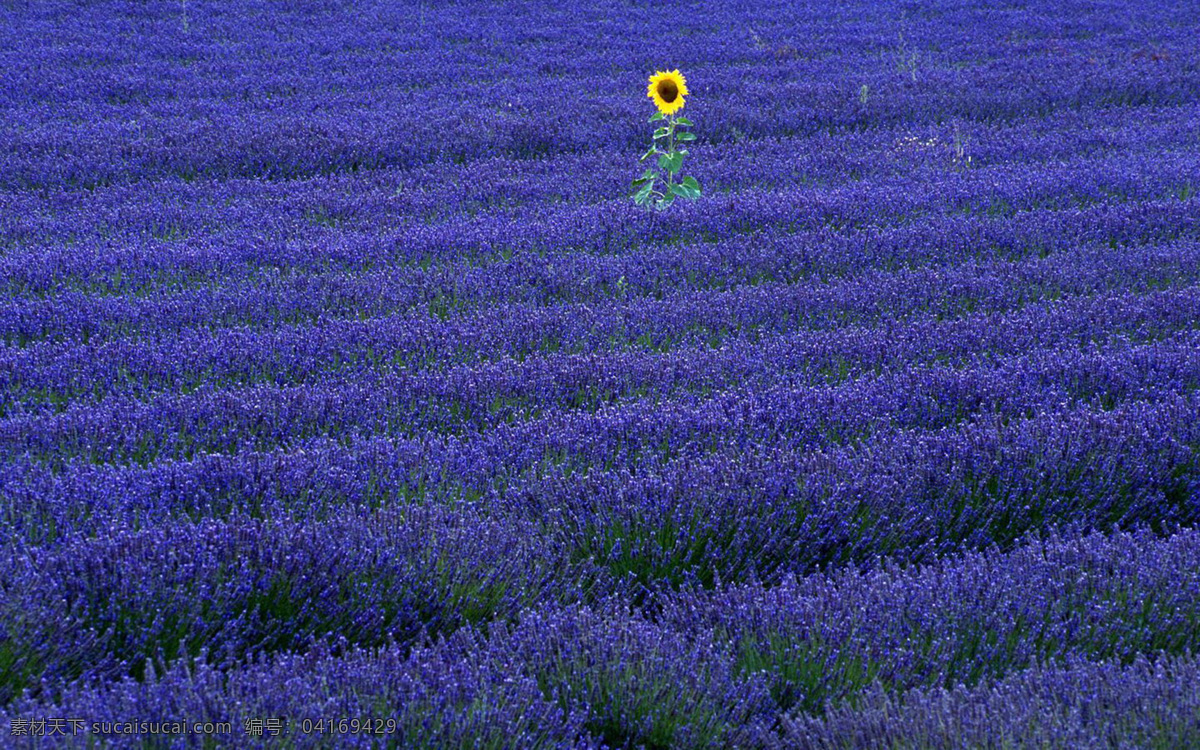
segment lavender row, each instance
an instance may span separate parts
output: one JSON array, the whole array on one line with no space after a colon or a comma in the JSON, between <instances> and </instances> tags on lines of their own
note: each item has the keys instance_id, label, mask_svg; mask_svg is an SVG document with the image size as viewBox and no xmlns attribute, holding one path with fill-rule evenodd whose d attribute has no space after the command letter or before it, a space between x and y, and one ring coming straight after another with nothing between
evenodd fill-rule
<instances>
[{"instance_id":1,"label":"lavender row","mask_svg":"<svg viewBox=\"0 0 1200 750\"><path fill-rule=\"evenodd\" d=\"M158 239L167 255L179 254L175 240L210 237L228 239L247 234L315 238L328 228L356 232L378 230L381 226L415 228L462 213L478 217L502 217L524 208L544 209L560 201L589 204L607 200L625 187L628 165L627 150L598 149L565 156L552 163L495 157L465 165L441 162L407 170L386 170L352 179L342 176L278 183L247 179L197 182L167 181L81 192L60 189L37 193L1 193L0 235L13 253L48 250L57 244L79 245L102 240L124 243ZM1016 165L1044 170L1078 161L1105 162L1142 153L1164 154L1187 148L1196 107L1138 107L1125 112L1106 108L990 126L965 121L917 128L905 123L875 132L768 139L758 144L765 152L748 161L740 146L700 143L696 168L722 192L803 184L826 189L859 181L916 174L934 178L963 168L955 151L955 138L970 152L972 168L1005 174ZM560 179L563 170L574 174L569 186Z\"/></svg>"},{"instance_id":2,"label":"lavender row","mask_svg":"<svg viewBox=\"0 0 1200 750\"><path fill-rule=\"evenodd\" d=\"M1200 299L1193 290L1040 303L1006 314L969 316L953 321L914 321L906 325L784 335L753 341L734 341L718 349L690 348L659 355L639 352L535 358L453 369L445 373L403 373L310 385L197 392L186 396L164 395L144 404L115 397L95 405L77 404L54 416L18 416L0 422L0 454L53 457L56 464L79 454L103 462L187 459L201 452L232 453L240 449L269 450L321 435L330 437L387 434L419 438L426 432L474 435L500 425L539 420L525 430L536 435L553 428L555 414L577 410L593 413L606 406L639 400L667 407L681 398L700 398L736 387L745 392L788 385L815 387L828 382L936 363L969 362L1032 350L1052 351L1067 344L1074 347L1121 339L1135 342L1165 338L1195 325ZM1104 387L1083 397L1118 396ZM1002 371L1029 377L1010 361ZM1032 372L1046 366L1030 359Z\"/></svg>"},{"instance_id":3,"label":"lavender row","mask_svg":"<svg viewBox=\"0 0 1200 750\"><path fill-rule=\"evenodd\" d=\"M645 459L682 452L702 452L731 440L750 452L765 446L814 449L855 442L881 429L932 429L989 413L1017 419L1048 403L1080 402L1112 405L1123 401L1187 392L1200 386L1200 363L1193 357L1200 338L1192 329L1175 334L1159 328L1162 341L1130 348L1122 339L1108 349L1094 346L1065 351L1059 347L1000 357L958 370L943 365L909 368L828 385L796 386L786 372L772 366L755 381L717 392L710 377L678 394L649 394L584 413L566 407L525 415L502 414L504 401L476 397L475 408L452 393L436 397L390 392L369 381L338 391L301 389L290 413L267 400L269 393L251 393L240 404L241 417L231 413L240 403L225 391L210 396L203 412L185 408L170 415L148 411L139 419L124 402L103 410L74 410L75 420L52 416L57 429L46 434L32 419L14 419L0 425L9 457L24 456L62 466L78 455L90 461L149 463L161 459L186 459L198 454L301 447L313 437L353 440L376 434L404 437L421 445L426 452L446 452L445 434L471 446L473 452L505 467L509 476L520 476L549 456L567 457L576 471L620 462L632 468ZM163 454L170 444L182 455Z\"/></svg>"},{"instance_id":4,"label":"lavender row","mask_svg":"<svg viewBox=\"0 0 1200 750\"><path fill-rule=\"evenodd\" d=\"M1200 707L1195 686L1200 683L1200 661L1195 656L1151 660L1139 655L1127 666L1115 660L1098 663L1069 658L1063 666L1040 666L976 688L918 689L898 696L881 689L869 690L854 708L839 708L820 718L802 716L784 720L780 737L763 745L798 749L867 748L914 748L947 750L967 745L983 749L1033 746L1055 750L1161 747L1190 747L1200 745Z\"/></svg>"},{"instance_id":5,"label":"lavender row","mask_svg":"<svg viewBox=\"0 0 1200 750\"><path fill-rule=\"evenodd\" d=\"M1168 247L1136 254L1110 248L1063 253L1019 263L974 263L952 268L874 272L842 283L762 284L727 291L679 294L660 300L615 301L601 306L569 305L546 308L510 305L454 320L392 317L368 321L331 321L319 327L289 327L276 332L194 332L159 341L130 340L90 345L46 346L0 352L0 413L48 410L75 399L98 400L113 394L144 398L163 391L187 391L214 384L293 383L368 370L473 364L545 353L576 353L637 347L657 351L704 342L713 347L732 337L777 334L803 328L827 328L921 315L955 316L981 310L1002 310L1043 298L1183 286L1193 281L1198 269L1195 243L1175 243Z\"/></svg>"},{"instance_id":6,"label":"lavender row","mask_svg":"<svg viewBox=\"0 0 1200 750\"><path fill-rule=\"evenodd\" d=\"M498 150L530 157L608 144L634 148L637 104L628 94L641 70L666 51L708 78L696 107L718 138L858 127L874 122L944 119L948 116L1000 118L1100 103L1112 106L1194 101L1197 93L1190 71L1189 27L1177 23L1162 27L1169 55L1150 65L1119 41L1105 54L1096 51L1096 42L1061 40L1059 55L1033 45L988 46L1007 63L956 65L977 43L930 53L946 21L908 30L910 43L894 30L903 8L892 6L880 10L859 33L895 38L880 44L883 54L851 56L794 41L778 42L775 75L756 77L764 53L751 36L733 42L723 37L749 20L741 13L707 15L698 34L664 31L652 47L628 44L592 52L603 60L581 70L562 62L545 62L540 44L523 54L520 45L502 41L512 34L514 14L436 14L453 25L440 33L495 50L490 55L470 54L443 39L401 60L437 75L422 85L394 80L365 89L345 79L371 81L370 71L394 70L397 60L363 54L372 40L394 48L386 33L365 41L354 13L318 25L326 37L309 48L285 43L280 51L298 58L279 81L271 26L247 23L229 35L262 50L244 62L177 29L160 32L165 40L182 39L122 75L92 74L92 84L59 113L18 101L13 113L24 120L4 169L4 184L21 188L61 183L90 187L147 175L280 177L357 170L443 158L466 159ZM542 76L558 68L562 87L595 92L571 112L561 107L560 88L545 86ZM577 15L540 14L528 18L530 29L561 31L581 26ZM921 44L927 56L922 73L895 65L908 43ZM633 29L654 22L623 6L614 14ZM495 64L496 54L504 59L497 70L510 72L496 80L477 79L476 68ZM862 106L853 93L864 80L879 92L871 107ZM259 79L266 90L229 89L226 82ZM307 59L316 50L358 73L352 76L321 58ZM572 124L580 116L596 123L585 138ZM1090 34L1115 32L1110 21L1093 22ZM959 26L969 41L981 34L977 25ZM74 23L86 29L100 20L89 13ZM586 39L618 39L621 34L587 32ZM200 29L211 10L192 9ZM329 50L331 36L355 52ZM465 116L460 115L467 104L491 102ZM1142 13L1155 24L1172 12ZM179 16L163 7L159 25ZM84 38L108 37L102 26ZM79 156L74 160L53 158L70 150ZM17 92L29 89L12 80Z\"/></svg>"},{"instance_id":7,"label":"lavender row","mask_svg":"<svg viewBox=\"0 0 1200 750\"><path fill-rule=\"evenodd\" d=\"M487 638L468 628L432 645L364 651L344 642L216 670L208 652L149 669L142 683L130 680L69 686L59 694L20 699L6 711L8 721L36 715L72 715L91 721L176 720L181 717L238 722L253 716L301 718L330 713L394 718L408 746L495 741L495 730L519 731L508 740L529 747L656 744L677 747L760 746L787 741L856 737L865 742L894 726L879 723L890 698L871 686L881 684L888 692L966 684L954 694L957 704L931 704L924 693L911 694L901 709L902 726L931 727L927 714L959 716L957 706L999 709L1021 694L1040 702L1021 706L1034 736L1059 730L1053 705L1087 700L1072 676L1098 676L1105 697L1089 704L1135 726L1151 695L1160 698L1158 732L1194 732L1185 682L1194 670L1194 658L1164 659L1151 668L1144 654L1183 654L1196 647L1200 609L1200 536L1187 530L1165 540L1122 533L1040 541L1008 554L986 552L914 569L818 575L768 590L753 586L708 594L680 594L661 602L656 620L620 605L549 607L525 611L517 624L491 626ZM809 706L829 710L823 723L787 714ZM1060 662L994 685L987 676ZM866 714L839 709L865 699ZM1125 673L1105 662L1135 662ZM1130 696L1112 694L1124 684L1138 691Z\"/></svg>"},{"instance_id":8,"label":"lavender row","mask_svg":"<svg viewBox=\"0 0 1200 750\"><path fill-rule=\"evenodd\" d=\"M390 210L363 229L298 234L265 226L223 236L189 238L185 225L168 219L159 238L122 241L100 237L7 254L0 261L11 294L44 295L66 286L78 291L109 295L151 287L190 287L244 274L249 268L268 279L288 270L320 272L349 267L360 272L403 265L419 267L530 255L610 254L651 244L704 241L768 229L816 232L912 222L913 215L932 218L948 215L1010 216L1016 212L1051 209L1039 219L1057 224L1052 211L1116 203L1115 239L1123 235L1120 204L1136 201L1185 216L1176 232L1192 229L1189 197L1195 193L1196 154L1190 149L1155 150L1153 159L1137 154L1117 154L1106 160L1080 158L1058 165L1011 165L924 175L910 173L816 190L794 186L740 190L702 200L671 217L653 220L623 201L609 199L592 205L566 204L548 210L542 200L522 210L475 218L461 211L439 224L397 228ZM316 224L337 223L338 209L321 206L305 214ZM742 161L742 169L762 170L763 164ZM1102 232L1103 211L1093 218ZM792 168L785 155L777 163Z\"/></svg>"},{"instance_id":9,"label":"lavender row","mask_svg":"<svg viewBox=\"0 0 1200 750\"><path fill-rule=\"evenodd\" d=\"M1159 529L1194 524L1200 512L1200 436L1196 429L1197 397L1194 393L1153 402L1130 402L1110 411L1048 408L1028 420L985 417L958 427L885 433L867 443L813 451L768 447L751 452L736 443L704 456L681 454L657 466L647 461L634 470L618 465L573 474L569 456L551 460L536 480L512 484L495 503L507 514L533 513L572 537L580 559L595 558L616 578L634 581L648 589L755 579L771 581L787 574L865 563L883 557L910 562L993 544L1008 545L1025 533L1060 524L1091 530L1142 524ZM561 462L567 470L550 471Z\"/></svg>"},{"instance_id":10,"label":"lavender row","mask_svg":"<svg viewBox=\"0 0 1200 750\"><path fill-rule=\"evenodd\" d=\"M702 455L680 446L673 457L644 456L637 464L599 464L581 474L581 457L533 444L522 461L541 461L527 478L513 477L510 456L482 456L474 444L453 443L438 455L421 445L379 439L357 442L350 448L317 444L289 453L206 456L187 463L163 463L145 470L80 465L63 476L15 463L3 467L4 522L12 543L59 544L108 528L166 527L185 518L253 516L322 519L344 508L369 508L413 501L456 504L473 500L503 518L527 518L542 524L550 538L564 538L574 560L595 559L602 579L635 579L645 587L762 578L890 556L911 560L996 543L1007 544L1027 531L1061 523L1104 529L1113 524L1192 524L1197 516L1197 403L1195 394L1126 403L1109 412L1073 407L1019 420L985 419L951 430L887 432L862 444L814 452L764 445L748 450L735 441Z\"/></svg>"},{"instance_id":11,"label":"lavender row","mask_svg":"<svg viewBox=\"0 0 1200 750\"><path fill-rule=\"evenodd\" d=\"M164 291L107 289L99 296L69 290L45 299L16 299L0 304L0 334L10 344L26 345L44 338L91 341L201 327L238 326L268 330L282 325L399 314L460 315L494 304L534 303L543 305L605 301L614 297L663 296L686 290L711 290L764 282L786 283L813 276L845 276L880 267L940 265L998 258L1013 259L1062 251L1080 243L1143 244L1194 236L1186 223L1190 209L1188 202L1103 204L1068 213L1045 209L1022 212L1012 217L940 216L913 226L874 226L834 232L827 228L797 232L764 226L747 235L632 248L631 252L584 254L568 247L549 252L527 248L492 250L491 255L444 263L394 266L386 263L351 273L344 271L259 273L234 284ZM371 255L363 237L350 246L364 250L358 262ZM224 262L211 268L229 270Z\"/></svg>"},{"instance_id":12,"label":"lavender row","mask_svg":"<svg viewBox=\"0 0 1200 750\"><path fill-rule=\"evenodd\" d=\"M844 703L878 681L891 692L914 688L972 686L1019 669L1070 658L1131 660L1142 654L1164 651L1179 654L1195 650L1200 631L1200 537L1193 529L1161 541L1151 535L1119 533L1035 542L1005 555L985 551L911 570L885 566L866 573L846 572L791 581L770 589L752 586L714 594L681 595L663 603L662 624L726 642L745 673L766 673L773 694L782 708L814 713Z\"/></svg>"},{"instance_id":13,"label":"lavender row","mask_svg":"<svg viewBox=\"0 0 1200 750\"><path fill-rule=\"evenodd\" d=\"M147 659L169 662L205 651L215 663L234 664L260 653L305 649L331 636L369 647L450 633L462 625L515 617L521 609L554 601L576 601L585 595L580 583L593 578L576 572L561 541L545 538L538 523L487 520L473 513L411 508L367 514L344 513L318 524L256 521L252 519L175 524L137 531L110 526L99 535L52 551L10 555L0 566L0 587L7 594L2 617L9 656L0 670L0 703L6 704L25 687L132 674L141 677Z\"/></svg>"}]
</instances>

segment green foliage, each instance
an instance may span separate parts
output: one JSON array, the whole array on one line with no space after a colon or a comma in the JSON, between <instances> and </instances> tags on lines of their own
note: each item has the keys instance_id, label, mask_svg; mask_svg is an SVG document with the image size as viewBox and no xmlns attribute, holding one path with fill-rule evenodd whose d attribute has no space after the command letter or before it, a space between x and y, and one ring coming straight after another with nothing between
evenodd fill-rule
<instances>
[{"instance_id":1,"label":"green foliage","mask_svg":"<svg viewBox=\"0 0 1200 750\"><path fill-rule=\"evenodd\" d=\"M672 204L676 198L695 200L701 196L701 187L694 177L680 175L684 156L688 153L686 149L677 148L677 144L695 141L696 135L678 129L693 126L693 122L686 117L665 116L659 111L649 118L650 123L667 122L654 130L650 148L638 159L641 163L653 156L657 156L656 165L645 170L640 177L632 181L633 199L635 203L648 209L652 207L662 210Z\"/></svg>"},{"instance_id":2,"label":"green foliage","mask_svg":"<svg viewBox=\"0 0 1200 750\"><path fill-rule=\"evenodd\" d=\"M682 163L683 155L675 151L674 153L664 154L659 157L658 164L660 167L673 175L680 171Z\"/></svg>"}]
</instances>

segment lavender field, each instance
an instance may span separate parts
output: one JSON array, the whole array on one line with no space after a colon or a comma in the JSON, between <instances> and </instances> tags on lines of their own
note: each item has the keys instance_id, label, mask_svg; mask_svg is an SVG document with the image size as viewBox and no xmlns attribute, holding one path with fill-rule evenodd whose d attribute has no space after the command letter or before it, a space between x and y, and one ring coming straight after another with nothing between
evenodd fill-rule
<instances>
[{"instance_id":1,"label":"lavender field","mask_svg":"<svg viewBox=\"0 0 1200 750\"><path fill-rule=\"evenodd\" d=\"M0 16L0 747L235 748L1200 748L1200 13L1192 0L1027 0L663 2L6 1ZM634 205L630 189L653 129L646 77L678 68L686 75L692 133L685 169L704 191L661 210ZM229 722L216 733L154 732L160 722Z\"/></svg>"}]
</instances>

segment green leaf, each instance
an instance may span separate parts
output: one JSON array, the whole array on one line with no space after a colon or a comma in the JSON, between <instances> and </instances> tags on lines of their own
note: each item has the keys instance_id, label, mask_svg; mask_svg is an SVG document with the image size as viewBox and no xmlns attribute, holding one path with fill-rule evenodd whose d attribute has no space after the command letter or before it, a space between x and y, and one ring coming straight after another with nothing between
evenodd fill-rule
<instances>
[{"instance_id":1,"label":"green leaf","mask_svg":"<svg viewBox=\"0 0 1200 750\"><path fill-rule=\"evenodd\" d=\"M675 196L673 192L670 192L662 198L658 203L658 208L663 209L667 207L673 203Z\"/></svg>"},{"instance_id":2,"label":"green leaf","mask_svg":"<svg viewBox=\"0 0 1200 750\"><path fill-rule=\"evenodd\" d=\"M694 123L687 118L680 116L675 121L678 125L689 126L693 126Z\"/></svg>"},{"instance_id":3,"label":"green leaf","mask_svg":"<svg viewBox=\"0 0 1200 750\"><path fill-rule=\"evenodd\" d=\"M683 132L676 135L678 141L691 141L695 140L696 136L692 133L688 132Z\"/></svg>"},{"instance_id":4,"label":"green leaf","mask_svg":"<svg viewBox=\"0 0 1200 750\"><path fill-rule=\"evenodd\" d=\"M701 189L697 180L691 176L684 176L681 183L686 187L695 192L697 197L701 194Z\"/></svg>"},{"instance_id":5,"label":"green leaf","mask_svg":"<svg viewBox=\"0 0 1200 750\"><path fill-rule=\"evenodd\" d=\"M651 116L648 121L651 122L655 122L660 121L664 119L664 115L660 112L657 112Z\"/></svg>"},{"instance_id":6,"label":"green leaf","mask_svg":"<svg viewBox=\"0 0 1200 750\"><path fill-rule=\"evenodd\" d=\"M699 191L682 184L671 185L671 192L680 197L687 198L693 200L700 197Z\"/></svg>"},{"instance_id":7,"label":"green leaf","mask_svg":"<svg viewBox=\"0 0 1200 750\"><path fill-rule=\"evenodd\" d=\"M658 162L659 166L671 173L676 173L680 170L683 158L682 153L676 153L672 154L665 154L660 156Z\"/></svg>"},{"instance_id":8,"label":"green leaf","mask_svg":"<svg viewBox=\"0 0 1200 750\"><path fill-rule=\"evenodd\" d=\"M656 129L653 135L654 139L666 138L669 134L669 129L666 127L661 127Z\"/></svg>"},{"instance_id":9,"label":"green leaf","mask_svg":"<svg viewBox=\"0 0 1200 750\"><path fill-rule=\"evenodd\" d=\"M640 157L639 161L643 161L658 151L657 147L652 147Z\"/></svg>"},{"instance_id":10,"label":"green leaf","mask_svg":"<svg viewBox=\"0 0 1200 750\"><path fill-rule=\"evenodd\" d=\"M635 195L635 200L640 203L644 203L648 199L653 191L654 182L650 182L650 183L643 185L639 191Z\"/></svg>"},{"instance_id":11,"label":"green leaf","mask_svg":"<svg viewBox=\"0 0 1200 750\"><path fill-rule=\"evenodd\" d=\"M642 173L642 178L652 178L655 176L655 172L653 168L648 168Z\"/></svg>"}]
</instances>

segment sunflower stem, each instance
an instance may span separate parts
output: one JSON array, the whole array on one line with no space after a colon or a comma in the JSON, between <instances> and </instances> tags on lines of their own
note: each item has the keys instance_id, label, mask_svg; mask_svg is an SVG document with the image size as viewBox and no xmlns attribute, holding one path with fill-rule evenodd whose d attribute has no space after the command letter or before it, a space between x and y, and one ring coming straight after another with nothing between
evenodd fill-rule
<instances>
[{"instance_id":1,"label":"sunflower stem","mask_svg":"<svg viewBox=\"0 0 1200 750\"><path fill-rule=\"evenodd\" d=\"M675 137L676 119L673 113L668 118L668 152L672 158L675 154ZM670 196L673 183L674 173L668 169L667 178L667 185L666 194Z\"/></svg>"}]
</instances>

